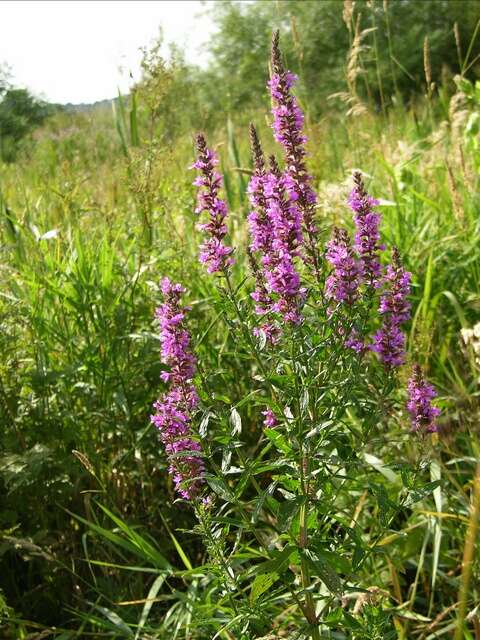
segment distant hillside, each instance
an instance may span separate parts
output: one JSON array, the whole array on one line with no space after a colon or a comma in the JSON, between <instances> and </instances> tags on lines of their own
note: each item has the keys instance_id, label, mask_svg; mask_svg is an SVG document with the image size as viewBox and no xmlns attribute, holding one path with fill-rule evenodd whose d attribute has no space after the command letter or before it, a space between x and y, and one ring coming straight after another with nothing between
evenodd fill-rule
<instances>
[{"instance_id":1,"label":"distant hillside","mask_svg":"<svg viewBox=\"0 0 480 640\"><path fill-rule=\"evenodd\" d=\"M113 104L117 102L118 98L113 98L111 99L106 99L94 102L95 103L83 103L75 104L71 103L55 105L61 109L70 112L86 112L108 108L111 108Z\"/></svg>"}]
</instances>

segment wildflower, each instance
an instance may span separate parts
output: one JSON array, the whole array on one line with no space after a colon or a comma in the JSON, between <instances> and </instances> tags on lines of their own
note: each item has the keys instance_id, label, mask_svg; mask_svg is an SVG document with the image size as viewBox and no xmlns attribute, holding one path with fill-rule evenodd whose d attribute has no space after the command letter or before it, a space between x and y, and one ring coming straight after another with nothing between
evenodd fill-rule
<instances>
[{"instance_id":1,"label":"wildflower","mask_svg":"<svg viewBox=\"0 0 480 640\"><path fill-rule=\"evenodd\" d=\"M266 209L265 185L267 178L264 156L256 130L252 123L250 126L250 137L254 167L254 172L251 178L247 189L252 209L248 217L251 239L250 247L252 251L259 251L266 255L272 243L272 230L267 216Z\"/></svg>"},{"instance_id":2,"label":"wildflower","mask_svg":"<svg viewBox=\"0 0 480 640\"><path fill-rule=\"evenodd\" d=\"M256 290L251 294L256 303L255 311L259 315L265 315L273 312L279 314L288 322L298 325L301 321L300 308L302 304L305 291L301 286L300 279L294 264L302 239L300 215L296 204L290 200L286 191L285 176L280 170L274 158L270 158L271 170L267 174L262 150L254 126L250 130L254 164L254 173L249 186L249 195L253 210L249 216L251 239L250 250L260 252L260 265L250 253L250 264L256 279ZM262 331L271 343L278 339L278 327L270 322L266 322L257 332Z\"/></svg>"},{"instance_id":3,"label":"wildflower","mask_svg":"<svg viewBox=\"0 0 480 640\"><path fill-rule=\"evenodd\" d=\"M306 151L305 146L307 139L303 132L304 116L296 98L290 91L298 77L284 69L279 48L279 34L277 30L274 34L272 41L272 75L268 84L272 99L273 127L275 139L283 146L285 154L285 184L289 197L296 202L303 218L303 223L309 242L308 251L317 273L319 268L316 252L315 239L317 232L314 217L316 202L316 195L311 185L312 179L307 170L305 162Z\"/></svg>"},{"instance_id":4,"label":"wildflower","mask_svg":"<svg viewBox=\"0 0 480 640\"><path fill-rule=\"evenodd\" d=\"M367 348L365 344L364 340L360 334L357 329L353 328L350 333L349 337L345 341L345 347L352 349L358 354L364 353Z\"/></svg>"},{"instance_id":5,"label":"wildflower","mask_svg":"<svg viewBox=\"0 0 480 640\"><path fill-rule=\"evenodd\" d=\"M271 171L268 175L265 185L266 205L266 211L272 230L272 241L268 252L262 258L267 289L270 293L277 294L271 309L281 315L285 321L294 324L300 324L302 317L300 311L305 295L305 289L301 287L300 277L295 266L295 258L298 254L298 248L302 239L299 214L297 207L289 198L286 190L285 175L281 173L274 159L270 157L271 165Z\"/></svg>"},{"instance_id":6,"label":"wildflower","mask_svg":"<svg viewBox=\"0 0 480 640\"><path fill-rule=\"evenodd\" d=\"M181 285L172 283L168 278L163 278L161 285L164 302L156 309L156 315L160 325L161 361L170 368L161 374L162 381L170 383L170 389L154 403L155 412L151 417L152 423L157 427L169 461L169 472L173 479L176 491L185 499L191 499L196 496L200 488L204 471L203 459L198 455L201 451L200 444L190 436L191 415L198 404L198 396L192 380L195 373L195 359L190 349L190 335L183 325L187 308L180 306L180 297L185 290Z\"/></svg>"},{"instance_id":7,"label":"wildflower","mask_svg":"<svg viewBox=\"0 0 480 640\"><path fill-rule=\"evenodd\" d=\"M392 254L392 263L388 265L384 281L389 285L389 289L381 295L379 310L380 314L390 314L391 319L394 324L399 325L404 323L410 319L410 315L411 305L407 298L410 292L411 273L406 271L401 263L398 249L394 246Z\"/></svg>"},{"instance_id":8,"label":"wildflower","mask_svg":"<svg viewBox=\"0 0 480 640\"><path fill-rule=\"evenodd\" d=\"M247 253L251 269L256 281L256 289L251 295L256 302L255 311L258 315L264 315L269 312L273 303L271 297L266 288L264 275L253 255L253 251L259 251L264 258L269 252L272 245L272 229L267 216L266 209L265 186L266 176L264 156L255 127L251 123L250 128L250 137L254 166L254 172L247 189L252 209L248 217L251 242Z\"/></svg>"},{"instance_id":9,"label":"wildflower","mask_svg":"<svg viewBox=\"0 0 480 640\"><path fill-rule=\"evenodd\" d=\"M274 428L278 425L278 421L276 416L274 412L270 409L266 409L268 410L262 411L262 415L266 416L265 417L263 423L265 427L270 428Z\"/></svg>"},{"instance_id":10,"label":"wildflower","mask_svg":"<svg viewBox=\"0 0 480 640\"><path fill-rule=\"evenodd\" d=\"M327 297L348 305L352 305L358 297L358 289L361 283L362 269L361 263L355 258L348 234L346 230L335 227L333 231L333 238L328 242L326 256L327 260L333 267L332 273L327 277L326 284L326 293Z\"/></svg>"},{"instance_id":11,"label":"wildflower","mask_svg":"<svg viewBox=\"0 0 480 640\"><path fill-rule=\"evenodd\" d=\"M373 342L370 346L370 350L375 352L379 355L382 362L386 368L397 367L404 363L405 355L405 336L398 326L392 323L391 319L387 319L373 337Z\"/></svg>"},{"instance_id":12,"label":"wildflower","mask_svg":"<svg viewBox=\"0 0 480 640\"><path fill-rule=\"evenodd\" d=\"M264 337L266 341L272 344L276 344L280 338L281 332L280 327L272 320L271 315L273 305L273 301L271 296L267 290L264 275L260 269L251 251L247 248L247 254L252 274L254 275L256 284L255 291L250 294L255 303L255 313L260 316L264 316L264 320L260 326L253 329L253 332L256 337Z\"/></svg>"},{"instance_id":13,"label":"wildflower","mask_svg":"<svg viewBox=\"0 0 480 640\"><path fill-rule=\"evenodd\" d=\"M379 226L381 218L379 214L373 211L373 207L377 206L379 203L366 192L360 172L354 173L354 180L355 186L349 197L349 206L355 214L354 219L356 227L355 241L354 246L364 265L364 275L367 283L376 288L380 286L381 265L379 259L379 252L385 248L380 242Z\"/></svg>"},{"instance_id":14,"label":"wildflower","mask_svg":"<svg viewBox=\"0 0 480 640\"><path fill-rule=\"evenodd\" d=\"M415 364L412 375L408 383L408 387L409 399L407 403L407 408L410 414L413 431L437 432L436 418L440 415L440 410L436 407L432 406L432 400L437 394L433 386L424 379L420 366Z\"/></svg>"},{"instance_id":15,"label":"wildflower","mask_svg":"<svg viewBox=\"0 0 480 640\"><path fill-rule=\"evenodd\" d=\"M383 317L382 326L373 338L373 344L369 346L371 350L379 354L381 360L387 368L400 366L404 362L405 348L405 336L399 327L410 318L410 310L411 306L407 298L410 291L411 274L405 270L400 260L398 250L393 248L392 264L388 266L383 282L388 286L382 294L380 299L379 312Z\"/></svg>"},{"instance_id":16,"label":"wildflower","mask_svg":"<svg viewBox=\"0 0 480 640\"><path fill-rule=\"evenodd\" d=\"M200 261L206 264L208 273L223 272L235 261L229 256L234 250L223 242L227 232L225 221L228 212L226 202L217 196L222 183L222 176L213 168L219 163L215 153L207 148L204 136L200 133L195 140L198 152L198 158L192 168L199 169L199 174L193 184L200 188L197 207L195 213L200 214L205 211L209 216L209 222L197 225L200 229L206 232L209 237L200 247Z\"/></svg>"},{"instance_id":17,"label":"wildflower","mask_svg":"<svg viewBox=\"0 0 480 640\"><path fill-rule=\"evenodd\" d=\"M270 160L271 172L266 176L265 191L267 202L267 212L269 220L272 226L272 235L273 245L277 250L288 252L292 257L300 255L300 248L303 243L303 236L301 226L301 215L298 207L296 203L288 198L288 175L282 174L273 154L269 159Z\"/></svg>"},{"instance_id":18,"label":"wildflower","mask_svg":"<svg viewBox=\"0 0 480 640\"><path fill-rule=\"evenodd\" d=\"M252 209L248 217L251 241L250 246L247 250L250 267L256 283L255 291L250 295L255 302L255 314L266 317L261 326L254 329L253 333L258 337L263 335L268 342L275 344L278 340L280 332L278 327L269 316L272 310L273 302L271 294L268 292L263 268L260 268L254 256L253 251L259 251L263 259L270 254L273 241L272 236L272 228L267 216L267 207L265 193L266 173L264 156L255 127L251 123L250 128L250 139L253 157L254 173L251 178L247 189Z\"/></svg>"}]
</instances>

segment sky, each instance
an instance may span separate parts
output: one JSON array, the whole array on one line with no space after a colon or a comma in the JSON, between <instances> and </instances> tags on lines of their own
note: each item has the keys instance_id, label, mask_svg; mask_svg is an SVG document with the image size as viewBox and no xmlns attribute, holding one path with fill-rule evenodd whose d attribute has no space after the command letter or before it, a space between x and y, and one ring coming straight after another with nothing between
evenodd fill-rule
<instances>
[{"instance_id":1,"label":"sky","mask_svg":"<svg viewBox=\"0 0 480 640\"><path fill-rule=\"evenodd\" d=\"M125 92L131 83L130 73L138 80L141 55L140 47L147 46L154 41L162 27L165 41L184 45L187 60L205 65L208 56L204 45L213 29L212 21L207 14L209 2L178 0L174 1L104 0L89 1L55 0L12 1L2 0L0 4L0 65L9 64L14 85L28 88L34 94L55 103L89 103L116 96L119 88Z\"/></svg>"}]
</instances>

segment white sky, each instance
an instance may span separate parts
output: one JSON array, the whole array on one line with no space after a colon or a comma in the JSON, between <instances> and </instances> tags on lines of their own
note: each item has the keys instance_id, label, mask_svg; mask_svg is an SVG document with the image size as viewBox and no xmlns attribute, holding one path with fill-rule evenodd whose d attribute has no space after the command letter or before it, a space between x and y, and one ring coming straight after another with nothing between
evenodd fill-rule
<instances>
[{"instance_id":1,"label":"white sky","mask_svg":"<svg viewBox=\"0 0 480 640\"><path fill-rule=\"evenodd\" d=\"M151 44L162 25L165 42L174 42L185 46L187 60L201 64L207 60L204 44L213 29L211 19L206 14L211 2L178 0L144 1L118 0L74 1L70 0L52 1L12 1L0 0L0 65L7 62L11 69L14 84L27 87L36 95L58 103L92 102L116 96L118 87L124 92L130 84L129 71L138 79L141 54L139 48Z\"/></svg>"}]
</instances>

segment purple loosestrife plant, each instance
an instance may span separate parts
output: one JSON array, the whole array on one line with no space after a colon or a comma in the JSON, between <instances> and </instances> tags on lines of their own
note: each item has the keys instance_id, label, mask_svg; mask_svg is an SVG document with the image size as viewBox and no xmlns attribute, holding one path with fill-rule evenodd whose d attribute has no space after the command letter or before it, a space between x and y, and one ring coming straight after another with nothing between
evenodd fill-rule
<instances>
[{"instance_id":1,"label":"purple loosestrife plant","mask_svg":"<svg viewBox=\"0 0 480 640\"><path fill-rule=\"evenodd\" d=\"M300 277L295 265L295 259L299 254L299 248L303 241L300 216L296 203L290 199L286 187L286 177L281 172L274 158L270 158L271 172L266 172L263 154L255 128L251 125L250 132L254 166L254 173L251 179L248 190L253 211L249 214L249 221L251 238L250 249L259 253L259 265L255 261L252 267L256 280L256 288L251 297L256 301L256 313L261 315L274 313L280 315L283 320L294 325L300 324L302 318L300 312L306 290L301 286ZM278 340L278 324L274 324L269 320L260 328L271 342Z\"/></svg>"},{"instance_id":2,"label":"purple loosestrife plant","mask_svg":"<svg viewBox=\"0 0 480 640\"><path fill-rule=\"evenodd\" d=\"M408 383L408 397L407 408L411 418L412 430L422 432L437 432L436 418L440 415L440 410L432 405L432 401L437 395L434 387L425 380L423 374L419 365L414 365L412 375Z\"/></svg>"},{"instance_id":3,"label":"purple loosestrife plant","mask_svg":"<svg viewBox=\"0 0 480 640\"><path fill-rule=\"evenodd\" d=\"M250 128L250 140L253 158L254 171L247 189L252 209L248 216L249 229L251 242L248 251L248 256L252 273L255 278L255 289L251 296L255 303L255 313L263 318L261 326L254 329L254 334L258 336L263 332L268 342L275 344L278 340L280 331L272 316L273 300L267 288L265 273L263 266L265 258L270 254L273 242L272 227L267 215L267 205L265 191L267 176L263 151L255 127L251 123ZM253 253L258 251L262 265L261 269Z\"/></svg>"},{"instance_id":4,"label":"purple loosestrife plant","mask_svg":"<svg viewBox=\"0 0 480 640\"><path fill-rule=\"evenodd\" d=\"M201 451L200 444L191 437L191 416L198 404L198 397L196 389L192 381L195 373L195 359L190 348L190 335L183 325L187 308L180 306L180 297L185 290L181 285L172 283L168 278L163 278L161 288L164 302L156 309L156 316L160 325L161 361L170 368L161 374L161 379L170 385L169 390L154 403L155 413L151 416L151 420L158 430L170 463L169 472L173 479L176 491L185 499L190 500L197 495L201 487L204 468L203 459L198 455Z\"/></svg>"},{"instance_id":5,"label":"purple loosestrife plant","mask_svg":"<svg viewBox=\"0 0 480 640\"><path fill-rule=\"evenodd\" d=\"M384 283L388 285L388 290L381 295L379 313L383 315L389 314L393 323L398 326L406 322L410 319L410 315L411 305L408 299L410 293L411 273L406 271L402 265L398 249L394 247L392 253L392 263L387 266L386 274L384 278Z\"/></svg>"},{"instance_id":6,"label":"purple loosestrife plant","mask_svg":"<svg viewBox=\"0 0 480 640\"><path fill-rule=\"evenodd\" d=\"M333 268L332 273L326 278L326 297L339 303L351 305L358 299L359 293L359 287L362 281L362 263L355 257L347 231L335 227L333 231L333 235L327 246L327 251L326 256L327 260Z\"/></svg>"},{"instance_id":7,"label":"purple loosestrife plant","mask_svg":"<svg viewBox=\"0 0 480 640\"><path fill-rule=\"evenodd\" d=\"M281 316L283 320L289 323L299 325L302 319L301 310L305 295L305 290L301 285L300 276L295 266L295 261L302 238L298 210L295 204L289 199L285 182L285 175L281 173L275 160L271 157L271 172L268 174L265 187L267 214L272 230L272 240L270 250L261 260L265 268L265 278L268 290L276 296L272 309Z\"/></svg>"},{"instance_id":8,"label":"purple loosestrife plant","mask_svg":"<svg viewBox=\"0 0 480 640\"><path fill-rule=\"evenodd\" d=\"M226 202L218 197L218 193L222 184L222 176L215 170L218 160L215 153L207 147L203 134L197 134L196 143L198 154L198 158L192 166L200 172L194 182L195 186L199 187L198 205L195 210L196 214L206 213L209 217L209 221L205 223L199 223L198 227L205 232L208 237L201 246L199 258L201 262L206 264L208 273L225 272L234 262L231 256L233 249L224 243L224 239L227 233L227 227L225 221L228 212Z\"/></svg>"},{"instance_id":9,"label":"purple loosestrife plant","mask_svg":"<svg viewBox=\"0 0 480 640\"><path fill-rule=\"evenodd\" d=\"M354 172L354 187L349 196L349 205L354 213L354 219L356 227L355 242L355 249L362 261L364 266L364 278L368 285L378 288L381 283L381 266L378 253L386 248L380 242L379 225L382 217L373 210L380 203L366 193L366 190L360 172Z\"/></svg>"},{"instance_id":10,"label":"purple loosestrife plant","mask_svg":"<svg viewBox=\"0 0 480 640\"><path fill-rule=\"evenodd\" d=\"M410 303L407 298L410 291L411 274L405 270L401 262L398 250L394 248L392 254L392 263L388 266L383 282L386 288L381 295L380 299L379 312L383 319L382 325L373 337L373 342L370 347L372 351L376 352L386 368L398 367L405 362L405 336L400 327L410 318Z\"/></svg>"},{"instance_id":11,"label":"purple loosestrife plant","mask_svg":"<svg viewBox=\"0 0 480 640\"><path fill-rule=\"evenodd\" d=\"M303 131L304 121L304 115L299 105L296 97L292 94L291 90L297 78L294 74L285 69L279 47L279 31L273 34L271 58L272 74L268 86L270 90L272 101L273 127L275 139L283 146L285 157L285 185L290 198L297 202L302 218L303 226L308 240L307 249L317 277L321 274L316 243L318 231L315 221L316 194L312 187L312 178L308 172L305 162L306 152L305 146L307 139Z\"/></svg>"},{"instance_id":12,"label":"purple loosestrife plant","mask_svg":"<svg viewBox=\"0 0 480 640\"><path fill-rule=\"evenodd\" d=\"M221 594L221 615L212 614L201 637L213 637L228 626L234 638L254 638L281 631L270 627L279 603L292 611L287 632L317 640L339 630L341 637L353 618L360 622L363 613L351 609L343 594L372 586L370 567L374 560L371 539L380 539L393 525L407 495L422 487L415 474L402 468L403 487L389 486L387 502L382 479L366 460L400 414L395 394L398 385L394 370L404 362L406 340L402 328L410 316L410 274L403 268L396 248L390 265L383 267L377 201L368 195L359 174L349 200L356 228L353 245L347 230L335 228L326 249L326 267L316 259L315 196L306 167L302 112L291 91L295 77L282 67L277 35L273 39L271 88L275 136L286 152L283 172L273 157L267 166L254 126L250 130L254 169L248 188L250 203L248 260L256 283L251 298L229 271L231 249L224 245L226 206L218 196L222 178L214 171L215 159L201 135L197 140L200 196L198 210L209 214L209 222L202 226L209 236L201 251L210 271L225 273L226 288L218 286L220 311L229 328L212 376L204 366L205 397L212 399L206 421L202 420L211 473L204 473L199 444L191 433L191 420L199 402L192 382L195 365L184 323L185 309L179 306L181 286L164 283L165 302L157 312L161 323L162 359L170 369L162 376L171 388L158 402L152 421L158 426L171 462L175 484L185 498L197 497L204 477L216 499L195 501L198 528L208 551L205 580L209 594ZM438 410L430 404L435 392L417 370L409 384L408 408L414 430L433 431ZM259 330L272 345L262 350L252 336L253 313L261 318ZM377 637L389 637L395 630L386 621ZM359 495L367 501L379 499L358 511ZM221 396L208 386L221 379ZM312 282L315 274L318 284L307 290L301 280ZM224 361L238 367L230 377ZM390 449L387 445L382 463L387 468ZM365 544L356 529L372 536ZM284 325L299 326L297 331L283 331ZM372 637L367 623L362 638ZM381 518L368 517L379 508ZM352 524L344 517L356 513Z\"/></svg>"},{"instance_id":13,"label":"purple loosestrife plant","mask_svg":"<svg viewBox=\"0 0 480 640\"><path fill-rule=\"evenodd\" d=\"M370 349L378 354L383 365L388 369L399 367L405 362L405 344L406 343L405 334L401 331L397 325L393 323L391 318L387 317L384 321L381 328L374 334Z\"/></svg>"},{"instance_id":14,"label":"purple loosestrife plant","mask_svg":"<svg viewBox=\"0 0 480 640\"><path fill-rule=\"evenodd\" d=\"M272 244L272 229L267 214L267 205L265 192L265 188L268 177L266 172L264 154L255 128L252 123L250 126L250 140L253 159L254 171L247 188L252 209L248 217L251 238L250 249L255 252L257 251L264 255L269 251Z\"/></svg>"}]
</instances>

